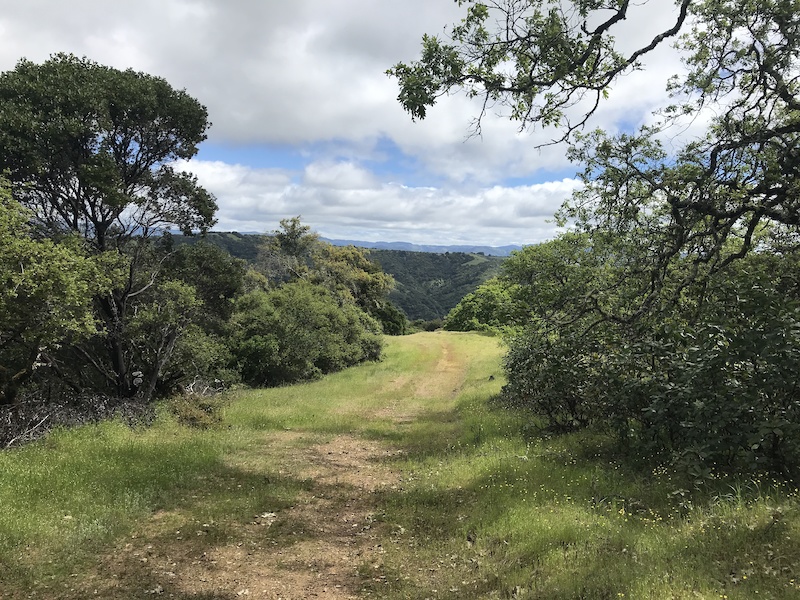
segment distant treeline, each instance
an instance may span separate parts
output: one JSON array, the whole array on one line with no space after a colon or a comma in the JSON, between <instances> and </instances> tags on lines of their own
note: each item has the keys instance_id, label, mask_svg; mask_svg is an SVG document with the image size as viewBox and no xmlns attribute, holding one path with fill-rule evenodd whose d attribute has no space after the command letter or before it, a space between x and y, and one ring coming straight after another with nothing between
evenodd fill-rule
<instances>
[{"instance_id":1,"label":"distant treeline","mask_svg":"<svg viewBox=\"0 0 800 600\"><path fill-rule=\"evenodd\" d=\"M496 275L504 257L456 252L446 253L436 253L394 250L369 250L369 258L379 264L383 271L393 276L397 284L389 296L390 300L405 313L410 320L432 320L444 318L460 300L492 276ZM256 260L259 247L265 242L265 235L243 234L235 232L208 232L205 237L209 242L227 251L233 256L252 263ZM174 236L175 243L192 243L199 238L192 237Z\"/></svg>"}]
</instances>

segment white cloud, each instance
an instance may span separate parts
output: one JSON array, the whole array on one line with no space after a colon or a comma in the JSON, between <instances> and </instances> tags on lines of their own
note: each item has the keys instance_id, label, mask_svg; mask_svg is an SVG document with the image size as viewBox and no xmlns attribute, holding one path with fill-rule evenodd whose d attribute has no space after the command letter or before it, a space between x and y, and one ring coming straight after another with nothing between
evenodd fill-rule
<instances>
[{"instance_id":1,"label":"white cloud","mask_svg":"<svg viewBox=\"0 0 800 600\"><path fill-rule=\"evenodd\" d=\"M255 168L251 165L200 162L191 166L220 201L219 228L262 231L274 228L279 219L301 213L320 232L341 237L386 237L445 243L459 239L530 242L552 233L552 226L544 222L574 185L569 179L539 186L510 186L507 180L531 181L569 169L562 146L536 148L554 135L548 132L518 132L518 125L490 111L484 121L482 138L469 138L469 125L480 106L461 96L443 97L423 122L413 123L396 102L397 86L383 71L397 61L411 61L418 55L422 33L438 33L461 18L464 8L451 1L409 0L388 3L371 0L150 0L111 2L100 0L0 0L0 70L10 69L23 56L38 62L57 52L71 52L119 68L132 68L162 76L177 88L183 88L208 106L211 122L209 143L284 146L298 153L310 147L325 149L310 153L296 172ZM623 79L592 123L613 129L618 123L643 122L664 97L664 81L680 66L667 50L651 57L655 68ZM673 3L653 1L640 6L617 38L632 45L648 38L674 15ZM405 155L400 158L383 146L386 140ZM401 158L408 163L402 171L393 162Z\"/></svg>"},{"instance_id":2,"label":"white cloud","mask_svg":"<svg viewBox=\"0 0 800 600\"><path fill-rule=\"evenodd\" d=\"M350 190L367 189L374 184L374 179L370 173L351 162L326 162L320 163L312 163L306 167L304 175L304 182L308 185L316 187L325 187L338 190Z\"/></svg>"},{"instance_id":3,"label":"white cloud","mask_svg":"<svg viewBox=\"0 0 800 600\"><path fill-rule=\"evenodd\" d=\"M571 179L517 187L492 186L458 190L430 187L414 187L380 181L348 163L311 165L300 183L293 183L290 174L274 170L262 170L216 162L192 161L177 165L196 174L201 184L218 197L220 206L218 230L228 230L264 232L274 230L281 219L298 215L315 230L328 237L353 239L358 236L367 241L396 240L431 243L471 242L501 245L513 243L524 244L534 243L553 236L556 227L549 222L554 212L579 184Z\"/></svg>"}]
</instances>

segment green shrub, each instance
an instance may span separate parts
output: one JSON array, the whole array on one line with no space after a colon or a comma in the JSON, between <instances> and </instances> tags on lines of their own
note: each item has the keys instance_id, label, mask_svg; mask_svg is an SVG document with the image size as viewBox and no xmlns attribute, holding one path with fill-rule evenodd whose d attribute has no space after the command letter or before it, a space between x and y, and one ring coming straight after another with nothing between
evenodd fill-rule
<instances>
[{"instance_id":1,"label":"green shrub","mask_svg":"<svg viewBox=\"0 0 800 600\"><path fill-rule=\"evenodd\" d=\"M507 401L530 408L554 430L563 431L594 424L615 431L627 446L658 461L668 461L700 479L721 471L767 471L793 477L800 471L800 396L795 377L800 368L800 303L796 259L764 253L754 254L709 277L701 288L684 288L678 301L666 304L635 321L606 318L577 304L565 309L564 298L556 294L563 312L556 318L542 310L524 332L512 339L505 365L508 379L504 392ZM586 288L599 283L589 280ZM540 288L550 289L540 280Z\"/></svg>"},{"instance_id":2,"label":"green shrub","mask_svg":"<svg viewBox=\"0 0 800 600\"><path fill-rule=\"evenodd\" d=\"M510 283L500 278L493 278L478 287L476 291L467 295L452 309L443 321L443 329L453 331L473 331L504 332L523 324L526 319L526 307L515 295L518 285Z\"/></svg>"},{"instance_id":3,"label":"green shrub","mask_svg":"<svg viewBox=\"0 0 800 600\"><path fill-rule=\"evenodd\" d=\"M386 301L380 306L372 310L372 314L381 324L383 331L386 335L404 335L410 332L410 325L405 314L391 302Z\"/></svg>"},{"instance_id":4,"label":"green shrub","mask_svg":"<svg viewBox=\"0 0 800 600\"><path fill-rule=\"evenodd\" d=\"M427 320L419 319L415 320L410 324L415 330L420 331L425 331L430 332L438 330L443 327L443 319L435 319Z\"/></svg>"},{"instance_id":5,"label":"green shrub","mask_svg":"<svg viewBox=\"0 0 800 600\"><path fill-rule=\"evenodd\" d=\"M302 281L297 281L270 292L256 290L245 295L238 300L232 323L232 351L245 382L252 385L277 385L295 381L314 379L325 373L333 372L358 363L379 358L382 348L379 324L353 304L339 302L336 296L323 287Z\"/></svg>"}]
</instances>

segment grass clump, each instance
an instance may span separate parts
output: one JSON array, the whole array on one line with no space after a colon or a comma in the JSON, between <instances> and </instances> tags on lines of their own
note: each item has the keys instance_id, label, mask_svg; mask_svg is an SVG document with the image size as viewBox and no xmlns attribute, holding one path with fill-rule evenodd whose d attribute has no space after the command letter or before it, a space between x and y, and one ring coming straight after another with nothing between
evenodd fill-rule
<instances>
[{"instance_id":1,"label":"grass clump","mask_svg":"<svg viewBox=\"0 0 800 600\"><path fill-rule=\"evenodd\" d=\"M130 528L134 520L153 510L175 504L175 491L190 488L199 474L213 471L222 449L217 441L199 436L168 421L162 421L147 431L133 431L122 423L111 421L70 430L55 431L46 438L23 448L0 453L0 533L0 555L5 563L12 563L11 556L22 556L21 563L32 575L58 557L80 558L81 551L91 545L104 543ZM69 570L72 561L68 559L63 566Z\"/></svg>"}]
</instances>

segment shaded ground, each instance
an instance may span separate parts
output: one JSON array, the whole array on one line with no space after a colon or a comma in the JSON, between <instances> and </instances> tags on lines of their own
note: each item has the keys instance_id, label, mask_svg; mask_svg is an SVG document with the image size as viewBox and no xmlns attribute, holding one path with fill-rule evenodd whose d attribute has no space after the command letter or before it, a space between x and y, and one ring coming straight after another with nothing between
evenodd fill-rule
<instances>
[{"instance_id":1,"label":"shaded ground","mask_svg":"<svg viewBox=\"0 0 800 600\"><path fill-rule=\"evenodd\" d=\"M279 472L290 472L293 477L307 480L307 489L293 506L282 509L266 506L248 522L227 530L225 539L215 541L215 523L187 523L179 512L158 512L130 539L118 545L77 593L108 598L145 598L158 597L224 599L230 598L289 599L314 598L340 599L355 598L367 582L381 583L381 549L378 528L387 528L385 524L375 522L375 492L386 486L396 486L400 477L385 466L384 460L397 452L383 445L349 436L341 436L300 449L296 446L304 440L295 433L270 434L270 443L265 445L264 460L273 472L277 461ZM237 467L252 470L260 468L251 458Z\"/></svg>"}]
</instances>

